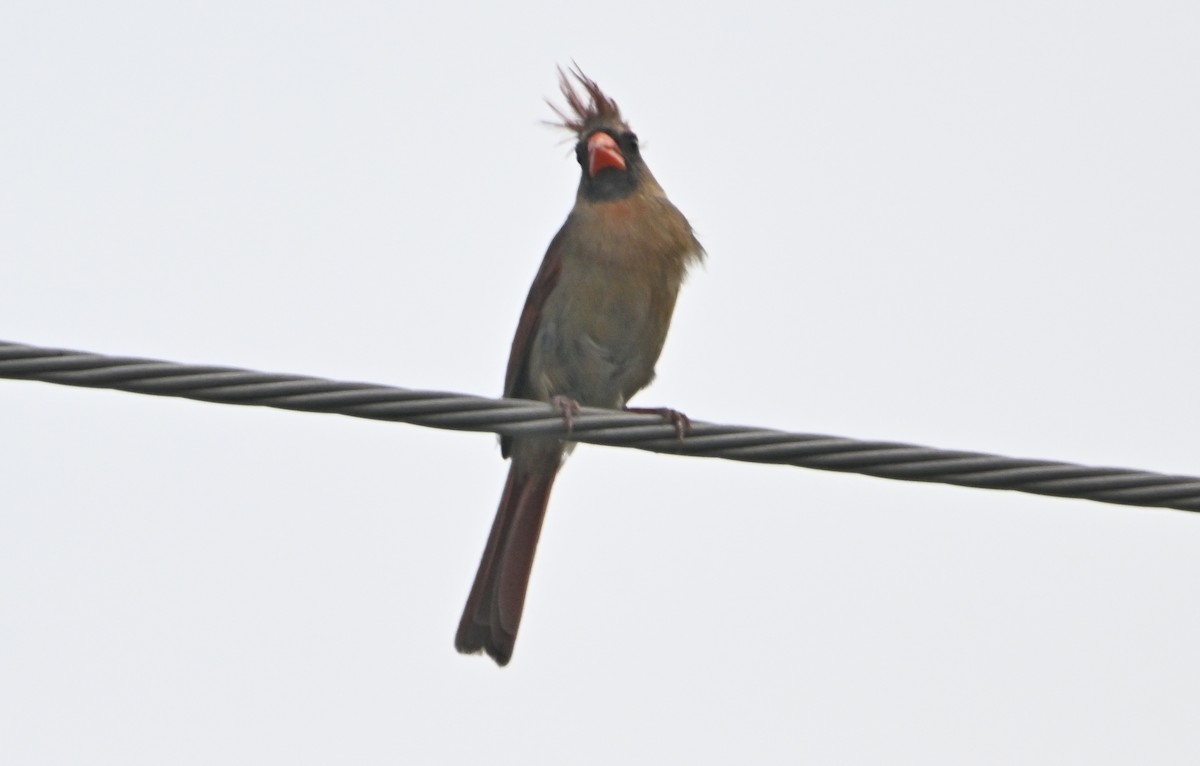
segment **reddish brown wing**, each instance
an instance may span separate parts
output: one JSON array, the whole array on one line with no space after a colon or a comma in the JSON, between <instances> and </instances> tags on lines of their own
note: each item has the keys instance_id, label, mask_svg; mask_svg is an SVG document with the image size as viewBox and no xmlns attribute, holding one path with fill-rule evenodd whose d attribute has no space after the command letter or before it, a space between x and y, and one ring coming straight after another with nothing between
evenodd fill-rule
<instances>
[{"instance_id":1,"label":"reddish brown wing","mask_svg":"<svg viewBox=\"0 0 1200 766\"><path fill-rule=\"evenodd\" d=\"M558 282L562 264L561 249L567 225L564 225L555 236L549 246L528 294L515 334L506 371L504 394L505 398L536 398L536 393L529 379L529 360L532 343L537 331L544 304ZM511 437L501 437L502 456L508 458L511 451Z\"/></svg>"}]
</instances>

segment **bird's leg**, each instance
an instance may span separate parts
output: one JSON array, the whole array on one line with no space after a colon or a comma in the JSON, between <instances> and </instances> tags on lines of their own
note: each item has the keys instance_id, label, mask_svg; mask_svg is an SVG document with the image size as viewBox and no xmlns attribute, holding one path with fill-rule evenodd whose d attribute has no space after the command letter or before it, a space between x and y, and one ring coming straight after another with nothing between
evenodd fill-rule
<instances>
[{"instance_id":1,"label":"bird's leg","mask_svg":"<svg viewBox=\"0 0 1200 766\"><path fill-rule=\"evenodd\" d=\"M560 414L563 420L567 433L570 434L573 428L574 417L581 413L581 409L578 402L566 396L560 395L554 395L550 401L551 406Z\"/></svg>"},{"instance_id":2,"label":"bird's leg","mask_svg":"<svg viewBox=\"0 0 1200 766\"><path fill-rule=\"evenodd\" d=\"M633 413L657 415L673 425L678 439L682 441L686 433L690 432L691 428L691 423L689 418L683 413L673 409L667 408L652 408L624 407L625 411Z\"/></svg>"}]
</instances>

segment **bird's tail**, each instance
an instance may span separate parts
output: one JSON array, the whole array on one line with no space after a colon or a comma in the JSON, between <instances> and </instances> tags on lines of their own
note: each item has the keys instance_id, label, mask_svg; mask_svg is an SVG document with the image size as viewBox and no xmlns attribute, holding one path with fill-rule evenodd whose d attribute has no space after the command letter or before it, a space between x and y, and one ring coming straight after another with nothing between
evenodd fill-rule
<instances>
[{"instance_id":1,"label":"bird's tail","mask_svg":"<svg viewBox=\"0 0 1200 766\"><path fill-rule=\"evenodd\" d=\"M533 444L517 442L508 478L477 574L466 603L455 640L456 649L464 654L485 651L501 666L507 665L511 657L522 613L536 547L554 480L561 460L562 446L557 440L543 445L538 439Z\"/></svg>"}]
</instances>

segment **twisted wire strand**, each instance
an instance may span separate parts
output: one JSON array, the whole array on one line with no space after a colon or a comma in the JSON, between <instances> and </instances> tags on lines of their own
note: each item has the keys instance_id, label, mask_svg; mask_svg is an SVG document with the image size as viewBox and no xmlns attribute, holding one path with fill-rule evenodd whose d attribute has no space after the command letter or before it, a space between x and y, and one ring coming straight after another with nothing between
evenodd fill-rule
<instances>
[{"instance_id":1,"label":"twisted wire strand","mask_svg":"<svg viewBox=\"0 0 1200 766\"><path fill-rule=\"evenodd\" d=\"M1118 468L1095 467L1045 460L1021 459L882 441L871 441L693 421L685 438L678 439L673 425L656 416L586 407L575 418L569 436L560 413L545 403L418 390L208 365L194 365L37 347L0 340L0 377L192 399L201 401L343 415L454 430L489 431L509 435L555 435L576 441L680 455L788 465L910 481L932 482L987 489L1000 489L1110 503L1200 511L1200 478Z\"/></svg>"}]
</instances>

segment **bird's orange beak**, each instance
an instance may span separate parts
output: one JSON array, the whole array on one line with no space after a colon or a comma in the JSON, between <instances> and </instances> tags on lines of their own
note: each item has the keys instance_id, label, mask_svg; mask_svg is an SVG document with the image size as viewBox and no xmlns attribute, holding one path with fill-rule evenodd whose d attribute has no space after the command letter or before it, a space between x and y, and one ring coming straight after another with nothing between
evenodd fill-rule
<instances>
[{"instance_id":1,"label":"bird's orange beak","mask_svg":"<svg viewBox=\"0 0 1200 766\"><path fill-rule=\"evenodd\" d=\"M600 170L611 167L621 170L626 169L626 163L616 141L608 134L604 132L597 132L590 137L587 142L589 158L589 165L588 172L590 177L594 177Z\"/></svg>"}]
</instances>

